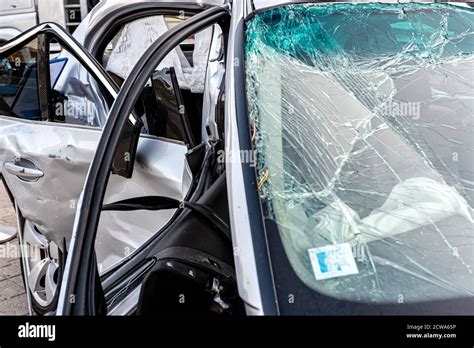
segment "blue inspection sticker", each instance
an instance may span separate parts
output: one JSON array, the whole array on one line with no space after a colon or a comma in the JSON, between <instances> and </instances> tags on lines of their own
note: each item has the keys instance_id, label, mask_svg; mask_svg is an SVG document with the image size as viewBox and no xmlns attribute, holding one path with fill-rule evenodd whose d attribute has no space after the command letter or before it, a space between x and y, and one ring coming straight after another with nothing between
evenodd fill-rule
<instances>
[{"instance_id":1,"label":"blue inspection sticker","mask_svg":"<svg viewBox=\"0 0 474 348\"><path fill-rule=\"evenodd\" d=\"M314 273L317 280L321 280L343 276L354 274L358 274L358 269L349 243L343 243L341 244L329 245L317 248L313 248L308 250Z\"/></svg>"}]
</instances>

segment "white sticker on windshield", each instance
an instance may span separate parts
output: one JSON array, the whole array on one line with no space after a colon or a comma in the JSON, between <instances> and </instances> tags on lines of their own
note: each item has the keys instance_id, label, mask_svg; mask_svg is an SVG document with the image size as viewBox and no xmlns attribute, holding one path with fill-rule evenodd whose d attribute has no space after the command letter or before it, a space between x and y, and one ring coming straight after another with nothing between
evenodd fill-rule
<instances>
[{"instance_id":1,"label":"white sticker on windshield","mask_svg":"<svg viewBox=\"0 0 474 348\"><path fill-rule=\"evenodd\" d=\"M329 245L317 248L313 248L308 250L311 262L316 279L320 280L337 277L354 274L358 274L358 269L349 243L342 243L344 244Z\"/></svg>"}]
</instances>

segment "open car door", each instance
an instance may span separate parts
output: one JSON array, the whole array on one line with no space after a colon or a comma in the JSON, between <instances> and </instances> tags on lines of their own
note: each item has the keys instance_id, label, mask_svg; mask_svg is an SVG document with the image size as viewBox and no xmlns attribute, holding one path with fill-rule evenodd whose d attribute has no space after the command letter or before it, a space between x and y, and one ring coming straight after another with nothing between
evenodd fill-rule
<instances>
[{"instance_id":1,"label":"open car door","mask_svg":"<svg viewBox=\"0 0 474 348\"><path fill-rule=\"evenodd\" d=\"M189 267L195 260L208 261L204 267L219 269L216 273L227 279L232 279L232 251L228 226L224 220L227 213L227 203L225 187L218 199L212 197L212 188L225 183L225 177L221 175L219 180L214 180L215 185L208 185L213 179L208 176L210 155L215 149L212 144L199 144L190 150L188 161L193 162L191 158L205 148L204 154L192 171L196 176L188 196L178 200L167 194L157 194L152 181L142 184L142 193L120 200L113 196L116 189L110 185L119 161L124 155L137 149L136 164L127 170L129 175L132 169L132 179L137 175L139 168L139 155L143 140L129 136L134 132L129 117L144 85L155 76L155 69L173 48L192 35L218 23L226 34L230 16L228 6L216 6L196 15L173 28L154 42L139 60L123 84L120 92L112 107L84 186L76 215L73 235L62 282L57 315L84 315L111 314L110 308L119 301L136 310L138 295L144 304L152 297L157 301L157 291L152 291L155 295L148 298L140 284L150 271L156 270L162 260L171 260L163 264L164 269L191 253L185 264ZM101 277L96 239L102 234L100 227L109 214L138 213L147 211L154 215L170 210L175 213L169 223L161 229L154 230L154 236L125 262ZM179 219L187 211L197 212L196 224L187 224ZM204 282L204 286L214 285L215 297L209 302L218 303L220 287L218 280L214 283ZM166 290L174 294L179 285L172 276L166 283ZM196 272L185 267L185 276L178 279L197 279ZM135 311L115 310L115 314L129 314ZM159 245L166 245L165 250ZM230 261L222 262L227 257ZM158 100L164 95L160 93ZM212 245L216 246L210 251Z\"/></svg>"},{"instance_id":2,"label":"open car door","mask_svg":"<svg viewBox=\"0 0 474 348\"><path fill-rule=\"evenodd\" d=\"M60 27L50 22L33 28L0 47L0 174L16 206L19 224L19 240L24 247L22 258L29 299L34 310L39 313L45 313L55 310L58 299L58 286L64 266L64 256L69 246L77 203L89 166L96 151L109 109L117 95L118 88L99 64L80 44ZM185 156L188 149L185 143L165 141L150 135L142 135L138 155L142 160L131 181L125 178L129 170L128 165L135 156L135 150L114 162L115 174L110 183L116 189L112 199L133 197L139 194L146 182L154 182L151 188L157 194L165 194L181 200L188 190L191 175L186 165ZM105 271L126 257L149 238L150 233L166 223L174 212L166 211L150 219L146 213L137 212L125 213L118 216L111 214L103 220L100 228L103 232L97 243L101 271ZM141 125L141 119L131 114L128 118L129 136L138 138ZM59 54L52 54L49 49L52 44L62 47Z\"/></svg>"}]
</instances>

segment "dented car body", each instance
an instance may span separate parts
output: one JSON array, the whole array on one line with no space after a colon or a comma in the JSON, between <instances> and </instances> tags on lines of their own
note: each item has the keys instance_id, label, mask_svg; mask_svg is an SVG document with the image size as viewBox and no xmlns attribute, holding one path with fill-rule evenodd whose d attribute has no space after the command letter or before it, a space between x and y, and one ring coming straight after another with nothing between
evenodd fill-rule
<instances>
[{"instance_id":1,"label":"dented car body","mask_svg":"<svg viewBox=\"0 0 474 348\"><path fill-rule=\"evenodd\" d=\"M0 172L5 185L13 198L20 221L21 237L25 244L41 248L41 257L25 259L25 268L35 310L42 312L55 307L58 295L57 286L63 255L70 241L78 199L111 105L117 95L118 87L108 74L116 72L110 65L130 59L123 56L109 57L108 64L97 64L112 34L123 32L132 20L135 25L133 43L142 38L141 52L134 47L120 52L140 54L169 27L163 16L180 15L183 11L190 16L220 2L212 1L190 1L186 4L179 2L179 6L170 1L160 7L161 1L149 1L129 6L128 1L111 1L97 6L77 29L74 39L55 24L43 24L8 42L1 48L4 66L1 90L2 106L0 125ZM149 189L155 192L181 201L188 193L193 176L185 159L189 147L183 142L156 138L144 130L136 155L142 159L138 175L134 175L133 182L119 176L113 178L114 193L110 197L110 201L142 195L147 182L158 183ZM101 233L96 242L101 272L105 272L133 252L171 219L173 209L152 214L141 211L120 214L110 213L101 223ZM211 36L209 31L200 35L202 45L191 53L197 66L209 52ZM150 20L161 20L162 25L147 37L137 35ZM204 72L187 69L186 74L188 80L198 79L204 86ZM51 41L60 42L62 50L58 55L52 54L47 59ZM98 32L108 24L109 30L106 36L97 38ZM166 66L174 66L176 71L182 71L173 60ZM110 23L111 19L116 24L122 22L124 26L114 28ZM119 38L122 44L127 45L125 38ZM95 52L95 60L89 52ZM80 44L88 48L88 53Z\"/></svg>"},{"instance_id":2,"label":"dented car body","mask_svg":"<svg viewBox=\"0 0 474 348\"><path fill-rule=\"evenodd\" d=\"M230 3L197 1L201 8L171 30L151 35L147 47L126 44L133 26L158 27L164 18L132 23L110 34L111 42L125 43L108 51L98 38L104 33L103 21L96 33L87 34L88 26L101 21L89 16L77 33L96 60L86 54L73 69L78 75L88 70L104 102L92 101L102 128L73 127L75 134L65 134L61 127L29 120L21 127L10 117L1 117L3 176L25 220L66 250L56 315L146 315L175 312L227 315L376 314L470 314L474 313L472 268L473 115L474 11L464 3L408 2L357 3L248 0ZM189 141L155 138L147 107L136 108L149 79L164 65L177 67L176 83L193 91L176 93L178 101L194 99L192 92L203 93L201 114L186 107L188 119L198 118L197 123L188 122ZM189 37L208 44L208 55L195 53L195 61L187 63L177 47ZM54 173L44 193L29 188L46 178L46 172ZM62 172L85 186L72 190L61 177ZM47 219L34 210L38 203L57 215ZM128 46L132 57L142 56L132 64L122 57ZM208 27L214 28L206 42L197 38ZM185 80L193 70L200 74L205 66L204 77ZM184 304L176 302L179 294L191 299ZM26 155L37 152L31 165ZM55 195L49 208L46 194ZM204 82L194 91L196 81ZM151 9L160 5L142 4Z\"/></svg>"}]
</instances>

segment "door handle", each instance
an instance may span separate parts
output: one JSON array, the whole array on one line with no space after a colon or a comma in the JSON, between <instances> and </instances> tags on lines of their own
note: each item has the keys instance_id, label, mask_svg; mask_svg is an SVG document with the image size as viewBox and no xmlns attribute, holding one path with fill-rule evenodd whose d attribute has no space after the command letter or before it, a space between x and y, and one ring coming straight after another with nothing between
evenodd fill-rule
<instances>
[{"instance_id":1,"label":"door handle","mask_svg":"<svg viewBox=\"0 0 474 348\"><path fill-rule=\"evenodd\" d=\"M43 176L44 176L44 174L41 170L37 169L29 168L13 163L9 162L5 162L7 163L4 163L4 167L10 174L15 175L21 178L32 179L38 179Z\"/></svg>"}]
</instances>

